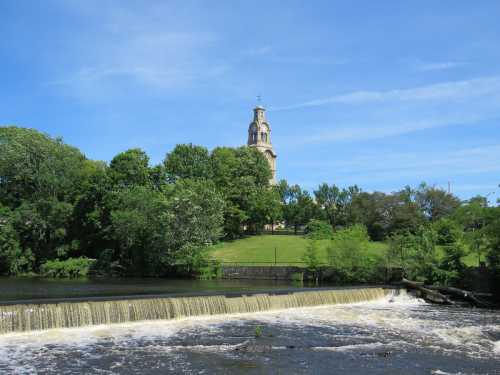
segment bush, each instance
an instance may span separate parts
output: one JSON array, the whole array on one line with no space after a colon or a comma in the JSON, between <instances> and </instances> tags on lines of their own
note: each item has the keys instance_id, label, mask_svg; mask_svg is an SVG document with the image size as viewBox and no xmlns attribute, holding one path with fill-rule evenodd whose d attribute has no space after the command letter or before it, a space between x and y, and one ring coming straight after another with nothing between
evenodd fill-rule
<instances>
[{"instance_id":1,"label":"bush","mask_svg":"<svg viewBox=\"0 0 500 375\"><path fill-rule=\"evenodd\" d=\"M331 244L327 250L329 263L335 270L335 275L332 275L336 282L347 283L357 282L356 283L383 281L384 273L380 272L383 267L383 260L381 256L367 255L367 250L369 243L369 238L366 228L362 225L353 225L355 226L340 230L334 233Z\"/></svg>"},{"instance_id":2,"label":"bush","mask_svg":"<svg viewBox=\"0 0 500 375\"><path fill-rule=\"evenodd\" d=\"M333 235L332 225L325 221L312 219L306 226L304 231L307 237L311 239L319 240L326 239L331 239Z\"/></svg>"},{"instance_id":3,"label":"bush","mask_svg":"<svg viewBox=\"0 0 500 375\"><path fill-rule=\"evenodd\" d=\"M48 261L42 264L40 268L40 272L44 277L65 278L70 278L83 277L87 275L91 267L95 262L95 260L83 257L78 258L70 258L66 260L54 260Z\"/></svg>"},{"instance_id":4,"label":"bush","mask_svg":"<svg viewBox=\"0 0 500 375\"><path fill-rule=\"evenodd\" d=\"M199 279L203 280L222 279L222 262L215 260L209 260L201 264L199 264L196 270Z\"/></svg>"}]
</instances>

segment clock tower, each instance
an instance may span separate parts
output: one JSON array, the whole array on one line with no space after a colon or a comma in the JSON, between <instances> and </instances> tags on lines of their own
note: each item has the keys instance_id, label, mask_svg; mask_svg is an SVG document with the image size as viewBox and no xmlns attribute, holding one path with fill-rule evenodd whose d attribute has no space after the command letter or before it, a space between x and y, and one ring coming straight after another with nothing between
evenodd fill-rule
<instances>
[{"instance_id":1,"label":"clock tower","mask_svg":"<svg viewBox=\"0 0 500 375\"><path fill-rule=\"evenodd\" d=\"M273 148L270 137L271 131L270 126L265 117L265 109L260 105L253 109L254 113L253 120L250 124L248 130L248 146L257 148L261 152L264 154L269 164L272 173L272 177L270 181L271 184L276 184L276 160L277 156Z\"/></svg>"}]
</instances>

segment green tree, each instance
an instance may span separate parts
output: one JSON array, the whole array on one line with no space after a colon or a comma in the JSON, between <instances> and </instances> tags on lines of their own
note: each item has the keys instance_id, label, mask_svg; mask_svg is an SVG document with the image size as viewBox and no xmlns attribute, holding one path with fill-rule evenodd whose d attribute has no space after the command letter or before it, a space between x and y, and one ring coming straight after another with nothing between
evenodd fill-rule
<instances>
[{"instance_id":1,"label":"green tree","mask_svg":"<svg viewBox=\"0 0 500 375\"><path fill-rule=\"evenodd\" d=\"M166 235L168 253L167 262L182 263L189 271L195 269L200 263L205 255L204 250L217 241L223 235L224 211L224 199L213 184L203 181L187 180L176 184L169 198Z\"/></svg>"},{"instance_id":2,"label":"green tree","mask_svg":"<svg viewBox=\"0 0 500 375\"><path fill-rule=\"evenodd\" d=\"M303 260L307 267L308 271L312 273L316 283L318 283L320 266L321 264L318 253L318 246L316 241L313 240L309 241L305 252L303 256Z\"/></svg>"},{"instance_id":3,"label":"green tree","mask_svg":"<svg viewBox=\"0 0 500 375\"><path fill-rule=\"evenodd\" d=\"M35 130L15 127L0 127L0 201L12 208L18 207L25 201L35 201L39 199L56 199L60 201L73 201L81 181L80 174L86 158L78 150L63 143L61 139L54 139Z\"/></svg>"},{"instance_id":4,"label":"green tree","mask_svg":"<svg viewBox=\"0 0 500 375\"><path fill-rule=\"evenodd\" d=\"M422 183L416 191L416 201L424 214L431 222L433 222L450 215L460 206L460 200L453 195L441 189Z\"/></svg>"},{"instance_id":5,"label":"green tree","mask_svg":"<svg viewBox=\"0 0 500 375\"><path fill-rule=\"evenodd\" d=\"M29 249L23 250L19 242L18 235L13 226L13 214L9 209L0 205L0 274L16 275L24 273L31 272L33 268L33 255Z\"/></svg>"},{"instance_id":6,"label":"green tree","mask_svg":"<svg viewBox=\"0 0 500 375\"><path fill-rule=\"evenodd\" d=\"M320 220L314 219L307 224L304 231L307 237L315 240L330 239L332 238L333 234L332 226L328 222Z\"/></svg>"},{"instance_id":7,"label":"green tree","mask_svg":"<svg viewBox=\"0 0 500 375\"><path fill-rule=\"evenodd\" d=\"M366 282L380 279L380 269L382 260L381 256L371 255L366 254L369 243L369 237L366 228L359 224L336 231L328 248L327 247L328 260L330 264L336 271L340 282Z\"/></svg>"},{"instance_id":8,"label":"green tree","mask_svg":"<svg viewBox=\"0 0 500 375\"><path fill-rule=\"evenodd\" d=\"M263 207L257 196L269 187L269 181L271 177L271 172L267 160L257 149L246 147L235 148L221 147L213 150L211 157L211 161L213 169L213 181L225 200L224 229L227 237L232 238L241 236L245 229L255 229L265 215L258 207Z\"/></svg>"},{"instance_id":9,"label":"green tree","mask_svg":"<svg viewBox=\"0 0 500 375\"><path fill-rule=\"evenodd\" d=\"M130 149L115 156L110 163L109 175L114 185L119 187L140 186L146 186L150 184L149 158L145 152L140 149L136 148L134 149Z\"/></svg>"},{"instance_id":10,"label":"green tree","mask_svg":"<svg viewBox=\"0 0 500 375\"><path fill-rule=\"evenodd\" d=\"M204 147L191 144L181 144L176 146L172 152L168 153L164 161L164 166L167 174L170 180L174 181L178 179L211 179L213 175L210 157L208 150Z\"/></svg>"},{"instance_id":11,"label":"green tree","mask_svg":"<svg viewBox=\"0 0 500 375\"><path fill-rule=\"evenodd\" d=\"M199 262L204 250L221 236L223 217L223 201L213 185L202 181L183 180L173 185L168 192L160 192L147 187L137 186L114 192L111 201L111 235L116 244L117 253L114 255L129 274L162 275L177 263L191 271Z\"/></svg>"},{"instance_id":12,"label":"green tree","mask_svg":"<svg viewBox=\"0 0 500 375\"><path fill-rule=\"evenodd\" d=\"M254 232L261 232L265 225L270 224L273 229L275 223L279 221L282 217L282 207L280 203L278 192L275 189L267 187L261 188L256 188L254 194L251 195L251 201L249 205L248 216L248 225L254 228Z\"/></svg>"},{"instance_id":13,"label":"green tree","mask_svg":"<svg viewBox=\"0 0 500 375\"><path fill-rule=\"evenodd\" d=\"M407 231L397 232L391 235L389 243L390 245L388 254L389 264L396 267L400 267L403 271L404 276L413 280L432 282L437 278L438 262L436 251L437 236L435 232L431 227L421 226L414 232Z\"/></svg>"},{"instance_id":14,"label":"green tree","mask_svg":"<svg viewBox=\"0 0 500 375\"><path fill-rule=\"evenodd\" d=\"M456 222L450 219L446 218L442 218L434 223L433 227L437 235L437 244L446 246L462 240L463 236L463 231L461 226Z\"/></svg>"},{"instance_id":15,"label":"green tree","mask_svg":"<svg viewBox=\"0 0 500 375\"><path fill-rule=\"evenodd\" d=\"M353 200L360 193L360 189L355 185L345 189L341 189L335 185L330 186L326 183L322 183L314 193L317 204L323 209L330 224L334 227L347 225L349 220L350 214L351 204Z\"/></svg>"},{"instance_id":16,"label":"green tree","mask_svg":"<svg viewBox=\"0 0 500 375\"><path fill-rule=\"evenodd\" d=\"M283 209L284 214L284 218L287 224L294 227L294 232L297 233L299 227L307 224L311 219L316 217L317 213L317 207L307 191L303 190L297 185L293 185L288 188L285 197L285 205Z\"/></svg>"}]
</instances>

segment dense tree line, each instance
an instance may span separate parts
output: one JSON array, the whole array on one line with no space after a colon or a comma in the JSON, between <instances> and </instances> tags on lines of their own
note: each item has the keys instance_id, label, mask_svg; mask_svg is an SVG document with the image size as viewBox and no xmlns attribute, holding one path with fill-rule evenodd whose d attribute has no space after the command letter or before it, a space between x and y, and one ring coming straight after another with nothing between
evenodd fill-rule
<instances>
[{"instance_id":1,"label":"dense tree line","mask_svg":"<svg viewBox=\"0 0 500 375\"><path fill-rule=\"evenodd\" d=\"M109 164L88 159L77 149L35 130L4 126L0 131L0 274L18 274L36 272L69 259L96 259L94 266L102 272L118 272L124 274L165 275L176 265L181 264L189 270L204 262L206 249L217 240L237 238L249 233L260 233L267 225L282 222L297 232L310 223L328 233L325 223L346 243L344 233L366 233L367 239L390 243L392 257L408 274L429 279L452 280L459 278L464 253L471 252L494 268L500 269L500 208L488 206L486 198L478 197L465 202L441 189L423 184L414 189L409 187L393 193L364 192L356 185L344 188L324 183L311 193L297 185L289 185L284 179L275 186L269 184L271 172L264 156L254 148L242 147L237 148L219 147L211 151L203 147L190 144L176 146L160 164L152 166L146 153L139 149L130 149L115 156ZM445 251L444 259L435 256L437 246Z\"/></svg>"},{"instance_id":2,"label":"dense tree line","mask_svg":"<svg viewBox=\"0 0 500 375\"><path fill-rule=\"evenodd\" d=\"M271 173L263 155L251 148L218 148L209 153L205 148L191 145L180 145L167 155L163 163L151 167L147 154L139 149L130 149L115 156L109 164L88 159L78 150L35 130L13 127L2 127L0 131L0 274L20 274L40 271L63 260L84 258L95 259L95 267L102 272L117 272L123 274L164 275L179 264L191 270L204 260L205 249L222 237L239 237L247 227L257 231L269 218L268 206L262 202L273 197L269 184ZM67 264L87 264L81 261Z\"/></svg>"}]
</instances>

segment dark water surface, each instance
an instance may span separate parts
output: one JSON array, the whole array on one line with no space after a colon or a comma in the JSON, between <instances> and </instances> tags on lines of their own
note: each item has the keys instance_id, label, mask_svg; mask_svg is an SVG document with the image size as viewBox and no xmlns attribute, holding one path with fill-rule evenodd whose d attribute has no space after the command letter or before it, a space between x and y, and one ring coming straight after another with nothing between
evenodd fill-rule
<instances>
[{"instance_id":1,"label":"dark water surface","mask_svg":"<svg viewBox=\"0 0 500 375\"><path fill-rule=\"evenodd\" d=\"M292 282L265 280L205 280L183 279L135 278L107 278L85 279L53 279L22 277L0 277L0 302L4 301L42 299L51 298L55 299L70 298L97 297L167 294L210 292L214 293L256 291L279 289L298 286Z\"/></svg>"},{"instance_id":2,"label":"dark water surface","mask_svg":"<svg viewBox=\"0 0 500 375\"><path fill-rule=\"evenodd\" d=\"M364 303L283 310L279 311L194 318L171 321L144 322L73 329L57 329L39 332L9 334L0 336L0 374L259 374L500 374L500 313L496 311L432 306L404 294ZM256 330L261 332L261 337L255 338Z\"/></svg>"}]
</instances>

